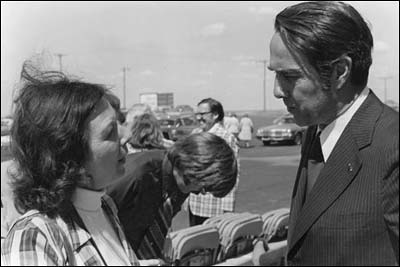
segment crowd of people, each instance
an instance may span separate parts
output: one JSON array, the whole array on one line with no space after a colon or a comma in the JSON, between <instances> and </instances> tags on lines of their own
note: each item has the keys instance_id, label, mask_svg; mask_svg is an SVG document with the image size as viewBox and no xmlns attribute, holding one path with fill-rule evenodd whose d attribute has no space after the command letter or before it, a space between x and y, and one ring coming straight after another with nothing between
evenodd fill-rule
<instances>
[{"instance_id":1,"label":"crowd of people","mask_svg":"<svg viewBox=\"0 0 400 267\"><path fill-rule=\"evenodd\" d=\"M189 136L176 142L164 139L161 129L153 113L144 105L134 105L125 116L121 113L119 99L109 92L104 86L70 79L60 72L35 71L26 63L21 74L21 88L15 100L14 121L11 131L13 160L8 173L13 199L1 199L5 210L14 208L1 247L1 263L8 266L33 265L163 265L163 245L173 219L182 207L188 207L190 226L201 224L208 218L235 210L235 197L239 183L240 169L238 139L248 148L254 125L246 114L239 122L235 113L225 117L222 103L212 98L205 98L198 103L195 115L200 126ZM269 69L276 73L274 95L284 102L297 124L308 127L301 151L301 158L292 195L286 260L289 265L399 265L399 114L381 102L367 85L373 45L371 32L362 16L350 5L340 2L315 2L297 3L281 11L275 18L275 33L271 39ZM253 262L257 265L264 265L265 243L261 241L254 245Z\"/></svg>"}]
</instances>

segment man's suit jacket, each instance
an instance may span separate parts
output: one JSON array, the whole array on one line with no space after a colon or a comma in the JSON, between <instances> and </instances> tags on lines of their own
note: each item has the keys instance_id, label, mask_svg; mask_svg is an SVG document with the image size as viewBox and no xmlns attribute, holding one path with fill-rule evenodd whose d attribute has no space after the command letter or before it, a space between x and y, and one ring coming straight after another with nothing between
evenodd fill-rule
<instances>
[{"instance_id":1,"label":"man's suit jacket","mask_svg":"<svg viewBox=\"0 0 400 267\"><path fill-rule=\"evenodd\" d=\"M399 259L399 114L382 103L371 91L369 95L344 130L318 177L312 189L303 203L303 198L306 190L307 170L307 161L311 141L316 131L316 126L309 127L302 150L302 155L292 196L287 259L289 265L398 265Z\"/></svg>"}]
</instances>

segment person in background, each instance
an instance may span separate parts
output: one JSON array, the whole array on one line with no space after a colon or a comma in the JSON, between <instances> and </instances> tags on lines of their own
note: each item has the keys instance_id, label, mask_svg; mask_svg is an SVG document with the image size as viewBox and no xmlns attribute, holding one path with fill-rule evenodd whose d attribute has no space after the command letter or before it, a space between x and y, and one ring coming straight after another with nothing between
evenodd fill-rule
<instances>
[{"instance_id":1,"label":"person in background","mask_svg":"<svg viewBox=\"0 0 400 267\"><path fill-rule=\"evenodd\" d=\"M163 136L161 129L157 120L154 115L149 113L145 113L136 117L130 129L129 130L131 135L128 144L129 144L128 149L129 154L146 150L153 149L164 149L164 145Z\"/></svg>"},{"instance_id":2,"label":"person in background","mask_svg":"<svg viewBox=\"0 0 400 267\"><path fill-rule=\"evenodd\" d=\"M229 112L224 118L224 126L228 132L235 136L236 139L238 139L238 137L240 130L240 123L238 119L237 120L237 116L235 113Z\"/></svg>"},{"instance_id":3,"label":"person in background","mask_svg":"<svg viewBox=\"0 0 400 267\"><path fill-rule=\"evenodd\" d=\"M245 113L241 119L240 122L240 127L239 140L244 142L244 146L247 148L250 147L250 143L252 139L252 135L254 130L253 122L252 121L249 117L247 113Z\"/></svg>"},{"instance_id":4,"label":"person in background","mask_svg":"<svg viewBox=\"0 0 400 267\"><path fill-rule=\"evenodd\" d=\"M223 198L217 198L209 193L202 195L190 194L188 201L190 226L202 224L207 218L222 214L225 212L234 212L236 193L239 181L239 177L238 175L235 187ZM225 140L235 153L236 158L238 158L238 147L236 138L224 128L223 122L224 118L224 112L222 104L213 98L206 98L198 103L197 110L195 114L200 126L199 128L193 130L193 133L204 132L208 132L218 136Z\"/></svg>"},{"instance_id":5,"label":"person in background","mask_svg":"<svg viewBox=\"0 0 400 267\"><path fill-rule=\"evenodd\" d=\"M298 125L308 127L301 152L301 158L292 196L288 238L287 261L289 265L350 266L355 265L362 266L373 265L380 266L399 265L399 113L382 103L368 86L369 71L372 61L373 38L369 27L358 11L347 3L318 1L301 3L286 8L277 15L275 21L275 32L270 43L270 62L269 69L276 73L274 92L275 97L282 99ZM254 254L261 255L258 263L263 264L262 242L256 244Z\"/></svg>"},{"instance_id":6,"label":"person in background","mask_svg":"<svg viewBox=\"0 0 400 267\"><path fill-rule=\"evenodd\" d=\"M117 216L117 209L111 198L106 195L104 189L125 171L124 167L126 152L125 145L127 141L119 138L116 113L106 98L106 90L100 85L69 80L61 72L41 72L31 76L25 64L21 76L24 84L15 101L14 122L11 130L12 148L16 167L11 176L12 187L17 209L23 214L11 227L1 247L2 265L120 265L127 266L140 264L128 243Z\"/></svg>"},{"instance_id":7,"label":"person in background","mask_svg":"<svg viewBox=\"0 0 400 267\"><path fill-rule=\"evenodd\" d=\"M137 117L144 114L150 114L154 116L154 114L149 105L142 103L138 103L131 106L126 115L126 120L125 124L127 129L131 129ZM170 147L175 143L171 140L170 140L163 138L163 145L166 149Z\"/></svg>"},{"instance_id":8,"label":"person in background","mask_svg":"<svg viewBox=\"0 0 400 267\"><path fill-rule=\"evenodd\" d=\"M108 192L117 204L119 211L119 217L124 227L128 240L140 259L164 258L163 249L166 236L170 229L173 217L180 211L182 204L191 192L196 194L208 192L217 197L222 197L229 193L235 184L238 170L235 154L228 144L221 137L208 133L200 133L191 135L177 142L168 150L153 149L133 154L135 156L134 167L128 174L108 188Z\"/></svg>"}]
</instances>

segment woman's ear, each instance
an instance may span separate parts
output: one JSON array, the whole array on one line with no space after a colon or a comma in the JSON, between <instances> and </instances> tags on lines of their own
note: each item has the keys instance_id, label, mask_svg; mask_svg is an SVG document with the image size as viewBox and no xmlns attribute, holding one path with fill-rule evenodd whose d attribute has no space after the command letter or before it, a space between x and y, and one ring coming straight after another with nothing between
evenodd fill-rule
<instances>
[{"instance_id":1,"label":"woman's ear","mask_svg":"<svg viewBox=\"0 0 400 267\"><path fill-rule=\"evenodd\" d=\"M344 55L339 58L333 63L334 65L331 80L332 78L332 85L338 90L340 90L348 80L349 80L352 68L352 60L349 56L345 55Z\"/></svg>"}]
</instances>

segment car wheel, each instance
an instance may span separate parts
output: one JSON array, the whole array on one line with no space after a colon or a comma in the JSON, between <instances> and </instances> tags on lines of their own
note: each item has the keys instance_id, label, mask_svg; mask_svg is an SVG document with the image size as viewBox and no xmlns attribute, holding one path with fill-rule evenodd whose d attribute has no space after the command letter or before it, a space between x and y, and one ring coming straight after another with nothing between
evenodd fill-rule
<instances>
[{"instance_id":1,"label":"car wheel","mask_svg":"<svg viewBox=\"0 0 400 267\"><path fill-rule=\"evenodd\" d=\"M299 132L298 135L297 133L293 141L294 145L301 145L302 141L302 136Z\"/></svg>"},{"instance_id":2,"label":"car wheel","mask_svg":"<svg viewBox=\"0 0 400 267\"><path fill-rule=\"evenodd\" d=\"M270 144L270 141L263 141L264 146L266 146Z\"/></svg>"}]
</instances>

